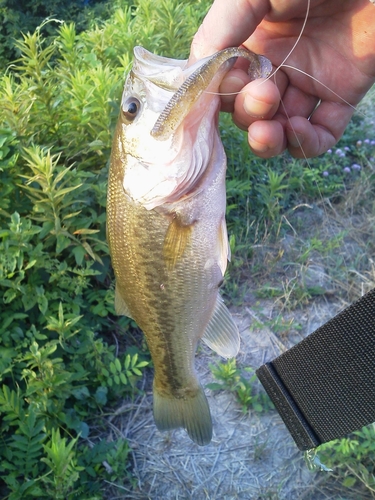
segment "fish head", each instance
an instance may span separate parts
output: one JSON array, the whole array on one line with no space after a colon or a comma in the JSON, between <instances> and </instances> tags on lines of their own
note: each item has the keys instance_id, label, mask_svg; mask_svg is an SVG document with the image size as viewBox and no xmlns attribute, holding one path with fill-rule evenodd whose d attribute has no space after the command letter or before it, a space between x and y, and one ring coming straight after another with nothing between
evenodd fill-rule
<instances>
[{"instance_id":1,"label":"fish head","mask_svg":"<svg viewBox=\"0 0 375 500\"><path fill-rule=\"evenodd\" d=\"M132 68L126 80L122 97L120 113L112 150L112 163L118 163L123 171L123 185L126 195L149 210L167 204L171 204L187 196L193 196L205 187L201 180L206 174L208 168L213 168L211 159L215 149L215 158L224 156L217 128L220 99L217 93L223 77L234 63L242 49L227 49L188 66L187 60L178 60L160 56L151 53L142 47L136 46L134 50L134 59ZM229 50L234 53L223 53Z\"/></svg>"}]
</instances>

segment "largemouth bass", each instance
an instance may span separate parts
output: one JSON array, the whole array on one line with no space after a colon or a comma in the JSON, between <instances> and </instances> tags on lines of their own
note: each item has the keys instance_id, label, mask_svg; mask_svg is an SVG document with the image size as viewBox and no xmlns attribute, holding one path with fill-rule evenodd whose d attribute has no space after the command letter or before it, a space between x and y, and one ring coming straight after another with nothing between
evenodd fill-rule
<instances>
[{"instance_id":1,"label":"largemouth bass","mask_svg":"<svg viewBox=\"0 0 375 500\"><path fill-rule=\"evenodd\" d=\"M249 60L252 78L267 76L272 69L269 60L242 49L228 48L187 68L187 62L154 55L141 47L135 47L133 67L126 80L121 105L121 110L113 142L109 176L107 214L107 230L110 252L116 280L115 303L116 312L133 318L144 332L153 361L155 373L153 386L154 402L153 408L155 423L160 430L184 427L191 439L200 445L209 443L212 436L212 424L209 406L194 369L195 352L199 338L226 359L235 356L239 348L239 332L219 293L229 254L229 249L225 219L226 196L225 191L226 158L218 131L219 96L215 95L223 78L239 56Z\"/></svg>"}]
</instances>

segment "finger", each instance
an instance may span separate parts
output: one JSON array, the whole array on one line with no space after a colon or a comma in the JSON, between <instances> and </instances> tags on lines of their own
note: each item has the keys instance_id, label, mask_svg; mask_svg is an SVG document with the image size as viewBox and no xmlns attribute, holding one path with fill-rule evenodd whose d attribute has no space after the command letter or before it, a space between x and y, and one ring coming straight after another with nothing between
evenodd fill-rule
<instances>
[{"instance_id":1,"label":"finger","mask_svg":"<svg viewBox=\"0 0 375 500\"><path fill-rule=\"evenodd\" d=\"M299 158L319 156L335 145L342 135L354 111L351 107L345 104L329 102L322 102L314 112L310 120L299 116L292 117L285 123L285 130L288 149L293 156Z\"/></svg>"},{"instance_id":2,"label":"finger","mask_svg":"<svg viewBox=\"0 0 375 500\"><path fill-rule=\"evenodd\" d=\"M234 104L237 96L242 92L244 87L249 83L250 79L249 75L245 72L239 69L231 69L225 77L220 85L219 92L221 96L221 110L227 112L234 112Z\"/></svg>"},{"instance_id":3,"label":"finger","mask_svg":"<svg viewBox=\"0 0 375 500\"><path fill-rule=\"evenodd\" d=\"M316 96L305 92L294 86L289 84L286 89L285 93L282 97L281 105L279 111L281 114L285 114L286 118L293 116L298 116L303 117L307 119L311 116L319 102L319 98Z\"/></svg>"},{"instance_id":4,"label":"finger","mask_svg":"<svg viewBox=\"0 0 375 500\"><path fill-rule=\"evenodd\" d=\"M248 139L249 145L253 153L262 158L270 158L279 154L286 149L286 136L282 125L279 121L273 120L269 120L267 121L257 121L250 125L248 129Z\"/></svg>"},{"instance_id":5,"label":"finger","mask_svg":"<svg viewBox=\"0 0 375 500\"><path fill-rule=\"evenodd\" d=\"M280 93L278 88L271 80L263 79L259 79L251 82L243 88L241 92L236 97L234 107L234 113L233 118L235 122L240 128L247 129L250 124L260 119L265 119L267 120L273 117L279 107L280 101Z\"/></svg>"},{"instance_id":6,"label":"finger","mask_svg":"<svg viewBox=\"0 0 375 500\"><path fill-rule=\"evenodd\" d=\"M189 64L214 53L224 48L232 46L239 46L249 37L269 10L269 1L259 0L252 1L248 0L238 0L234 3L227 0L215 0L198 31L194 37L192 43Z\"/></svg>"}]
</instances>

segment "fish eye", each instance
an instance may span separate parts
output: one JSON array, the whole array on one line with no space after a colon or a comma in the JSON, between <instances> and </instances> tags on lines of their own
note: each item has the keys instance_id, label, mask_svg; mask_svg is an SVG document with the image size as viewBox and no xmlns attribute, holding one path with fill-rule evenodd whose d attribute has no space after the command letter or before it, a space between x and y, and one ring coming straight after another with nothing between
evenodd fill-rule
<instances>
[{"instance_id":1,"label":"fish eye","mask_svg":"<svg viewBox=\"0 0 375 500\"><path fill-rule=\"evenodd\" d=\"M131 123L135 119L138 114L141 107L141 103L140 102L136 97L130 97L125 100L125 101L122 106L122 112L123 116L128 123Z\"/></svg>"}]
</instances>

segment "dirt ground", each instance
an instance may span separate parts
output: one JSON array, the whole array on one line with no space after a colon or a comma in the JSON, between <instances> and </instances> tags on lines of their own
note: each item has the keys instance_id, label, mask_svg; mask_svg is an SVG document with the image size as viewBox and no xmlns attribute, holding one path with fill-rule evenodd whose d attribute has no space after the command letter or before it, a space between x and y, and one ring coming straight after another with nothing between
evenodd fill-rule
<instances>
[{"instance_id":1,"label":"dirt ground","mask_svg":"<svg viewBox=\"0 0 375 500\"><path fill-rule=\"evenodd\" d=\"M124 413L113 421L121 433L126 436L133 448L134 467L132 473L137 483L132 491L118 491L116 498L181 500L258 499L306 499L319 482L323 472L310 472L304 461L303 455L297 448L279 416L275 410L259 413L251 411L245 414L231 393L224 391L215 392L206 390L213 419L214 433L211 444L204 448L192 443L183 430L161 433L154 426L152 414L152 396L150 392L130 406L123 407ZM254 307L238 308L232 312L241 334L241 349L237 359L238 365L257 367L281 353L286 347L266 325L272 308L271 301L255 301ZM301 338L312 331L335 314L335 304L321 300L303 312L304 330L300 332ZM220 360L216 354L203 347L195 360L200 380L203 386L214 380L208 365Z\"/></svg>"},{"instance_id":2,"label":"dirt ground","mask_svg":"<svg viewBox=\"0 0 375 500\"><path fill-rule=\"evenodd\" d=\"M111 487L108 499L219 500L234 500L265 499L274 500L365 499L367 494L341 490L327 472L309 470L304 459L276 411L272 410L259 413L250 410L245 414L231 392L206 390L213 420L213 440L208 446L200 447L192 442L183 430L161 433L156 429L152 415L151 380L144 380L145 395L121 407L110 423L115 434L125 436L132 448L133 474L134 482L132 487ZM284 319L289 317L298 328L292 328L285 337L272 329L276 305L274 300L256 298L249 280L249 290L240 307L230 309L241 333L241 349L236 361L239 366L250 366L256 369L305 337L333 316L350 302L338 293L326 293L311 300L303 307L284 312ZM356 215L350 223L333 215L328 217L326 209L310 207L295 214L303 220L306 231L315 230L335 233L343 226L349 229L343 248L336 251L356 255L361 244L349 230L362 224ZM337 283L330 283L326 269L327 262L313 253L308 268L299 267L297 279L310 279L314 284L318 283L327 291L337 288ZM219 357L203 345L196 357L196 367L202 386L214 381L208 364L220 361ZM280 244L284 253L278 269L283 268L287 277L286 263L292 255L295 238L304 238L303 232L297 236L292 232Z\"/></svg>"}]
</instances>

